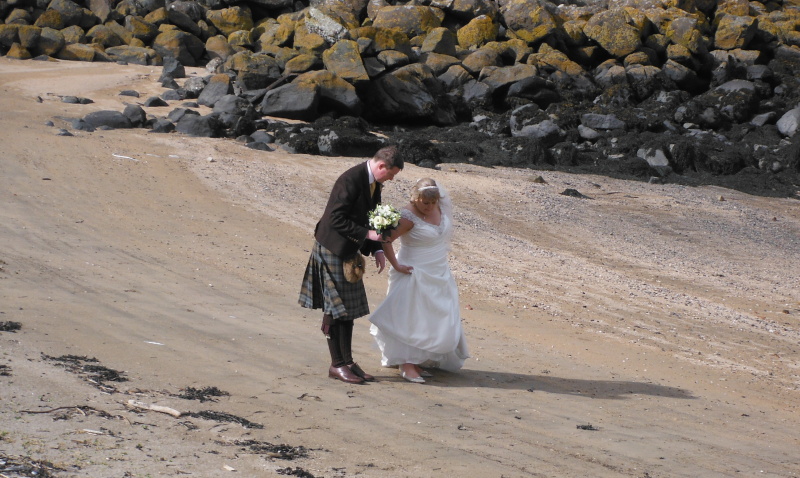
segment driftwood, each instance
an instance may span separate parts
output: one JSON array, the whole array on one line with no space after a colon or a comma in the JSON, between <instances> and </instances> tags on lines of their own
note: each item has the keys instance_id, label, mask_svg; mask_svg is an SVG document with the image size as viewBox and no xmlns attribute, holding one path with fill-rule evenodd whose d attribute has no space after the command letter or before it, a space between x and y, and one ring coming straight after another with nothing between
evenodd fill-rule
<instances>
[{"instance_id":1,"label":"driftwood","mask_svg":"<svg viewBox=\"0 0 800 478\"><path fill-rule=\"evenodd\" d=\"M150 404L134 400L128 400L125 406L130 409L140 411L153 411L167 414L172 416L178 419L182 414L181 412L171 408L163 406Z\"/></svg>"}]
</instances>

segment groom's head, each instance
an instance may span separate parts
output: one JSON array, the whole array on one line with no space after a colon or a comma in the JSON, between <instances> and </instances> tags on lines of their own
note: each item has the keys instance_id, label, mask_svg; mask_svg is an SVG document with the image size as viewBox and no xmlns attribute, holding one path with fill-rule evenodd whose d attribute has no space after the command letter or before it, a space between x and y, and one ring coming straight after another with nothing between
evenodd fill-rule
<instances>
[{"instance_id":1,"label":"groom's head","mask_svg":"<svg viewBox=\"0 0 800 478\"><path fill-rule=\"evenodd\" d=\"M372 171L376 181L380 183L391 180L403 169L404 163L402 158L397 155L397 146L392 145L382 148L376 152L371 161Z\"/></svg>"}]
</instances>

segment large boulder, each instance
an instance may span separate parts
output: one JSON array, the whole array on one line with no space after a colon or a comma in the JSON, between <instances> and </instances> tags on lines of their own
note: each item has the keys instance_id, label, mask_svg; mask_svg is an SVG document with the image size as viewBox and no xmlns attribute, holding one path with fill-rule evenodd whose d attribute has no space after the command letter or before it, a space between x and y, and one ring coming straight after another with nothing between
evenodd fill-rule
<instances>
[{"instance_id":1,"label":"large boulder","mask_svg":"<svg viewBox=\"0 0 800 478\"><path fill-rule=\"evenodd\" d=\"M452 56L456 56L456 45L458 41L456 34L448 28L442 27L438 27L430 31L425 37L420 49L424 53L434 53Z\"/></svg>"},{"instance_id":2,"label":"large boulder","mask_svg":"<svg viewBox=\"0 0 800 478\"><path fill-rule=\"evenodd\" d=\"M175 126L177 131L190 136L199 137L220 137L223 128L221 123L215 114L202 116L189 114L182 117Z\"/></svg>"},{"instance_id":3,"label":"large boulder","mask_svg":"<svg viewBox=\"0 0 800 478\"><path fill-rule=\"evenodd\" d=\"M373 23L376 28L389 29L397 29L411 36L424 35L432 30L441 26L443 16L443 12L435 8L424 6L410 5L388 6L384 7L378 10Z\"/></svg>"},{"instance_id":4,"label":"large boulder","mask_svg":"<svg viewBox=\"0 0 800 478\"><path fill-rule=\"evenodd\" d=\"M494 21L490 16L482 15L473 19L466 25L458 29L457 36L459 46L466 49L480 47L489 42L496 40L499 32L499 24Z\"/></svg>"},{"instance_id":5,"label":"large boulder","mask_svg":"<svg viewBox=\"0 0 800 478\"><path fill-rule=\"evenodd\" d=\"M368 117L380 122L390 121L395 122L420 121L432 124L446 125L455 123L456 117L452 105L449 105L441 83L427 66L420 64L412 64L387 74L371 82L369 89L367 103L371 106L366 112Z\"/></svg>"},{"instance_id":6,"label":"large boulder","mask_svg":"<svg viewBox=\"0 0 800 478\"><path fill-rule=\"evenodd\" d=\"M152 48L162 57L171 56L175 58L182 64L190 67L197 66L205 54L205 46L203 42L195 36L177 29L163 32L157 36L153 42Z\"/></svg>"},{"instance_id":7,"label":"large boulder","mask_svg":"<svg viewBox=\"0 0 800 478\"><path fill-rule=\"evenodd\" d=\"M245 90L254 90L266 88L281 77L281 69L276 59L269 55L262 53L252 53L246 50L237 53L232 56L225 62L225 66L228 71L236 72L236 85Z\"/></svg>"},{"instance_id":8,"label":"large boulder","mask_svg":"<svg viewBox=\"0 0 800 478\"><path fill-rule=\"evenodd\" d=\"M107 128L120 129L133 127L133 125L130 118L121 112L110 110L102 110L90 113L83 117L83 121L96 128Z\"/></svg>"},{"instance_id":9,"label":"large boulder","mask_svg":"<svg viewBox=\"0 0 800 478\"><path fill-rule=\"evenodd\" d=\"M95 48L89 45L81 44L67 44L56 55L58 59L72 61L79 61L90 62L95 60L95 57L98 52Z\"/></svg>"},{"instance_id":10,"label":"large boulder","mask_svg":"<svg viewBox=\"0 0 800 478\"><path fill-rule=\"evenodd\" d=\"M125 45L105 49L105 53L114 61L142 65L159 65L162 61L161 57L153 49L144 47L136 47Z\"/></svg>"},{"instance_id":11,"label":"large boulder","mask_svg":"<svg viewBox=\"0 0 800 478\"><path fill-rule=\"evenodd\" d=\"M309 72L299 75L293 82L299 86L305 83L309 83L316 86L319 93L320 101L319 106L321 111L332 109L341 114L351 116L360 116L363 109L363 105L353 85L330 71L323 70Z\"/></svg>"},{"instance_id":12,"label":"large boulder","mask_svg":"<svg viewBox=\"0 0 800 478\"><path fill-rule=\"evenodd\" d=\"M719 49L728 50L747 47L750 42L754 37L757 31L758 22L755 17L747 16L723 15L718 24L714 39L714 46Z\"/></svg>"},{"instance_id":13,"label":"large boulder","mask_svg":"<svg viewBox=\"0 0 800 478\"><path fill-rule=\"evenodd\" d=\"M213 107L218 100L225 96L233 93L233 88L231 79L229 75L223 73L212 76L198 97L197 102L198 104L206 106Z\"/></svg>"},{"instance_id":14,"label":"large boulder","mask_svg":"<svg viewBox=\"0 0 800 478\"><path fill-rule=\"evenodd\" d=\"M363 85L369 81L369 76L365 68L359 52L358 44L352 40L340 40L331 47L323 52L322 59L326 69L330 71L340 78L344 79L357 86Z\"/></svg>"},{"instance_id":15,"label":"large boulder","mask_svg":"<svg viewBox=\"0 0 800 478\"><path fill-rule=\"evenodd\" d=\"M57 11L60 15L64 27L72 25L76 25L85 26L84 21L85 11L83 7L70 0L53 0L48 4L48 9Z\"/></svg>"},{"instance_id":16,"label":"large boulder","mask_svg":"<svg viewBox=\"0 0 800 478\"><path fill-rule=\"evenodd\" d=\"M314 7L307 9L307 17L305 20L305 25L309 32L316 33L326 40L328 43L333 44L344 38L348 35L348 30L339 18L333 15L329 15L324 11Z\"/></svg>"},{"instance_id":17,"label":"large boulder","mask_svg":"<svg viewBox=\"0 0 800 478\"><path fill-rule=\"evenodd\" d=\"M206 19L219 31L224 35L227 36L237 31L244 30L251 30L254 25L252 14L249 8L238 6L231 7L218 10L209 10L206 14Z\"/></svg>"},{"instance_id":18,"label":"large boulder","mask_svg":"<svg viewBox=\"0 0 800 478\"><path fill-rule=\"evenodd\" d=\"M305 81L297 83L293 82L268 91L265 95L260 105L260 110L263 115L285 118L310 121L316 118L320 99L320 88L312 82Z\"/></svg>"},{"instance_id":19,"label":"large boulder","mask_svg":"<svg viewBox=\"0 0 800 478\"><path fill-rule=\"evenodd\" d=\"M593 15L587 22L583 30L587 37L595 41L612 56L621 58L637 50L642 44L644 26L633 8L613 8Z\"/></svg>"},{"instance_id":20,"label":"large boulder","mask_svg":"<svg viewBox=\"0 0 800 478\"><path fill-rule=\"evenodd\" d=\"M139 16L130 15L125 18L125 27L130 33L133 38L136 38L147 44L151 43L159 33L158 26L155 24L147 21L143 18Z\"/></svg>"},{"instance_id":21,"label":"large boulder","mask_svg":"<svg viewBox=\"0 0 800 478\"><path fill-rule=\"evenodd\" d=\"M518 38L530 44L538 42L548 37L552 37L558 30L558 18L549 10L555 6L544 0L509 0L501 3L500 13L509 32L509 37Z\"/></svg>"},{"instance_id":22,"label":"large boulder","mask_svg":"<svg viewBox=\"0 0 800 478\"><path fill-rule=\"evenodd\" d=\"M45 27L41 31L38 43L34 49L34 52L39 55L54 56L65 46L65 40L64 36L60 31Z\"/></svg>"}]
</instances>

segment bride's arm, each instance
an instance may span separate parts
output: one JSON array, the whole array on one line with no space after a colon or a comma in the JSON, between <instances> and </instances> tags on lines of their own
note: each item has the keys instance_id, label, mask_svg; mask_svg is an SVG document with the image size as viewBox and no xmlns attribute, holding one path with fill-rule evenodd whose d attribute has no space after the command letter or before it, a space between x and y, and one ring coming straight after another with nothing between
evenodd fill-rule
<instances>
[{"instance_id":1,"label":"bride's arm","mask_svg":"<svg viewBox=\"0 0 800 478\"><path fill-rule=\"evenodd\" d=\"M409 231L413 228L414 223L406 219L401 219L397 228L391 231L387 239L387 242L383 243L383 248L386 258L395 270L400 271L398 272L409 274L413 269L413 267L400 264L397 260L395 252L391 241L393 241Z\"/></svg>"}]
</instances>

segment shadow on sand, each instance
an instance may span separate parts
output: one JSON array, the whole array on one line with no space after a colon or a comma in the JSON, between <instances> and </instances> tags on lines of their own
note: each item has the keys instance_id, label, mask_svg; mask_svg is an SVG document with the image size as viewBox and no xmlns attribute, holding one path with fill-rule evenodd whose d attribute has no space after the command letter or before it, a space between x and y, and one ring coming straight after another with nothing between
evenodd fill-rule
<instances>
[{"instance_id":1,"label":"shadow on sand","mask_svg":"<svg viewBox=\"0 0 800 478\"><path fill-rule=\"evenodd\" d=\"M624 399L630 395L646 395L684 399L696 399L688 390L645 382L560 378L555 376L543 375L533 375L464 369L457 373L451 373L440 370L432 370L436 377L427 380L426 386L443 387L474 387L529 391L582 396L601 399Z\"/></svg>"}]
</instances>

